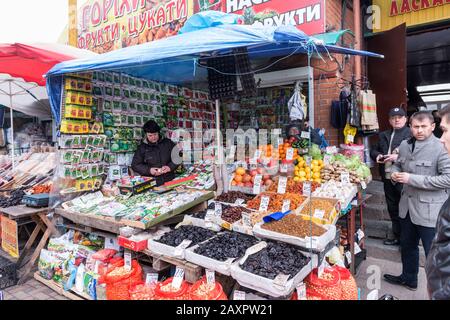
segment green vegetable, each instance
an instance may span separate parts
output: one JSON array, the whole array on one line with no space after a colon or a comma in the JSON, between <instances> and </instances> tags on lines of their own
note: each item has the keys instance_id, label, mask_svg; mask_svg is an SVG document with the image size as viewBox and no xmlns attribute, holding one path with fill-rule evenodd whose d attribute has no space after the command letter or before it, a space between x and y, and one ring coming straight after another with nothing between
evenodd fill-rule
<instances>
[{"instance_id":1,"label":"green vegetable","mask_svg":"<svg viewBox=\"0 0 450 320\"><path fill-rule=\"evenodd\" d=\"M314 159L312 160L322 160L322 156L321 151L318 145L314 144L313 143L310 149L308 154Z\"/></svg>"}]
</instances>

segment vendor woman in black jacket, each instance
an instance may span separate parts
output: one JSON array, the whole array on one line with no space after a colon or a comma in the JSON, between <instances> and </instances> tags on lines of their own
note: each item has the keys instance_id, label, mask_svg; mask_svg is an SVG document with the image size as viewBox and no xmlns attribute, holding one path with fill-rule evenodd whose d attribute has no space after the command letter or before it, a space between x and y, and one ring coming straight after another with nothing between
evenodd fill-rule
<instances>
[{"instance_id":1,"label":"vendor woman in black jacket","mask_svg":"<svg viewBox=\"0 0 450 320\"><path fill-rule=\"evenodd\" d=\"M155 121L151 120L144 124L143 129L145 133L145 136L134 155L132 163L132 168L135 173L144 176L149 176L155 178L158 186L174 179L175 177L174 171L175 171L178 165L173 162L172 153L176 147L175 143L168 139L161 136L160 133L161 128L159 126Z\"/></svg>"}]
</instances>

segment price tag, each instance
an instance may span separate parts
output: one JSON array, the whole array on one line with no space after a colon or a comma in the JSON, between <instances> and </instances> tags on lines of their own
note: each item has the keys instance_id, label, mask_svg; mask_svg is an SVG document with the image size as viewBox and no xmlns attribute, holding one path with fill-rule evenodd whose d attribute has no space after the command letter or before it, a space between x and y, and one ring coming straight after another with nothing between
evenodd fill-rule
<instances>
[{"instance_id":1,"label":"price tag","mask_svg":"<svg viewBox=\"0 0 450 320\"><path fill-rule=\"evenodd\" d=\"M365 181L361 181L361 187L364 191L367 187L367 183L366 185Z\"/></svg>"},{"instance_id":2,"label":"price tag","mask_svg":"<svg viewBox=\"0 0 450 320\"><path fill-rule=\"evenodd\" d=\"M355 255L361 252L362 251L359 245L355 242L354 245L354 253Z\"/></svg>"},{"instance_id":3,"label":"price tag","mask_svg":"<svg viewBox=\"0 0 450 320\"><path fill-rule=\"evenodd\" d=\"M131 259L131 252L126 251L124 254L125 265L124 266L126 271L131 271L132 266Z\"/></svg>"},{"instance_id":4,"label":"price tag","mask_svg":"<svg viewBox=\"0 0 450 320\"><path fill-rule=\"evenodd\" d=\"M308 139L309 141L310 137L310 132L306 131L302 131L301 134L301 138Z\"/></svg>"},{"instance_id":5,"label":"price tag","mask_svg":"<svg viewBox=\"0 0 450 320\"><path fill-rule=\"evenodd\" d=\"M256 166L257 164L257 158L250 158L249 160L249 164L252 166Z\"/></svg>"},{"instance_id":6,"label":"price tag","mask_svg":"<svg viewBox=\"0 0 450 320\"><path fill-rule=\"evenodd\" d=\"M347 251L345 254L347 260L350 265L352 262L352 257L350 251Z\"/></svg>"},{"instance_id":7,"label":"price tag","mask_svg":"<svg viewBox=\"0 0 450 320\"><path fill-rule=\"evenodd\" d=\"M307 165L307 166L311 166L312 158L311 156L305 156L305 161Z\"/></svg>"},{"instance_id":8,"label":"price tag","mask_svg":"<svg viewBox=\"0 0 450 320\"><path fill-rule=\"evenodd\" d=\"M259 210L260 211L267 211L268 209L270 198L267 196L263 196L261 199Z\"/></svg>"},{"instance_id":9,"label":"price tag","mask_svg":"<svg viewBox=\"0 0 450 320\"><path fill-rule=\"evenodd\" d=\"M297 291L297 299L300 300L307 300L306 290L306 286L303 282L299 284L296 289Z\"/></svg>"},{"instance_id":10,"label":"price tag","mask_svg":"<svg viewBox=\"0 0 450 320\"><path fill-rule=\"evenodd\" d=\"M318 277L321 278L322 278L324 272L325 266L324 262L323 264L322 262L318 269Z\"/></svg>"},{"instance_id":11,"label":"price tag","mask_svg":"<svg viewBox=\"0 0 450 320\"><path fill-rule=\"evenodd\" d=\"M224 221L220 224L222 228L232 231L232 224L228 223L230 222Z\"/></svg>"},{"instance_id":12,"label":"price tag","mask_svg":"<svg viewBox=\"0 0 450 320\"><path fill-rule=\"evenodd\" d=\"M283 173L287 173L288 169L288 165L284 163L285 164L281 164L280 167L280 172Z\"/></svg>"},{"instance_id":13,"label":"price tag","mask_svg":"<svg viewBox=\"0 0 450 320\"><path fill-rule=\"evenodd\" d=\"M330 147L326 147L326 153L335 154L337 153L337 149L336 146L330 146L332 147L328 146Z\"/></svg>"},{"instance_id":14,"label":"price tag","mask_svg":"<svg viewBox=\"0 0 450 320\"><path fill-rule=\"evenodd\" d=\"M348 183L346 184L350 183L350 179L349 172L344 172L342 173L341 174L341 182L344 183Z\"/></svg>"},{"instance_id":15,"label":"price tag","mask_svg":"<svg viewBox=\"0 0 450 320\"><path fill-rule=\"evenodd\" d=\"M245 292L236 290L233 295L233 300L246 300L246 296Z\"/></svg>"},{"instance_id":16,"label":"price tag","mask_svg":"<svg viewBox=\"0 0 450 320\"><path fill-rule=\"evenodd\" d=\"M347 141L350 143L354 143L354 136L352 135L347 135Z\"/></svg>"},{"instance_id":17,"label":"price tag","mask_svg":"<svg viewBox=\"0 0 450 320\"><path fill-rule=\"evenodd\" d=\"M261 150L256 150L254 154L254 158L256 159L260 159L262 152Z\"/></svg>"},{"instance_id":18,"label":"price tag","mask_svg":"<svg viewBox=\"0 0 450 320\"><path fill-rule=\"evenodd\" d=\"M323 219L324 215L325 215L325 211L320 209L315 209L314 213L314 217L318 218L319 219Z\"/></svg>"},{"instance_id":19,"label":"price tag","mask_svg":"<svg viewBox=\"0 0 450 320\"><path fill-rule=\"evenodd\" d=\"M234 145L230 147L229 153L227 157L229 159L234 159L236 152L236 145L235 147Z\"/></svg>"},{"instance_id":20,"label":"price tag","mask_svg":"<svg viewBox=\"0 0 450 320\"><path fill-rule=\"evenodd\" d=\"M222 215L222 204L216 202L215 205L214 215L217 217L221 217Z\"/></svg>"},{"instance_id":21,"label":"price tag","mask_svg":"<svg viewBox=\"0 0 450 320\"><path fill-rule=\"evenodd\" d=\"M277 192L280 194L285 194L286 190L287 182L287 177L282 176L280 177L279 178L278 184L278 188Z\"/></svg>"},{"instance_id":22,"label":"price tag","mask_svg":"<svg viewBox=\"0 0 450 320\"><path fill-rule=\"evenodd\" d=\"M261 185L262 179L262 175L256 175L254 180L253 193L255 194L259 194L261 191Z\"/></svg>"},{"instance_id":23,"label":"price tag","mask_svg":"<svg viewBox=\"0 0 450 320\"><path fill-rule=\"evenodd\" d=\"M325 155L324 156L324 160L323 160L325 165L329 165L331 162L332 156L328 154L327 154Z\"/></svg>"},{"instance_id":24,"label":"price tag","mask_svg":"<svg viewBox=\"0 0 450 320\"><path fill-rule=\"evenodd\" d=\"M282 210L283 213L288 211L290 210L290 206L291 202L289 199L286 199L283 201Z\"/></svg>"},{"instance_id":25,"label":"price tag","mask_svg":"<svg viewBox=\"0 0 450 320\"><path fill-rule=\"evenodd\" d=\"M308 196L312 195L311 194L311 183L309 182L304 182L303 185L303 195Z\"/></svg>"},{"instance_id":26,"label":"price tag","mask_svg":"<svg viewBox=\"0 0 450 320\"><path fill-rule=\"evenodd\" d=\"M184 278L184 269L177 267L175 273L172 283L172 285L177 291L181 286L182 282Z\"/></svg>"},{"instance_id":27,"label":"price tag","mask_svg":"<svg viewBox=\"0 0 450 320\"><path fill-rule=\"evenodd\" d=\"M359 230L356 232L358 238L358 242L359 242L363 239L365 235L363 231L361 229L357 229Z\"/></svg>"},{"instance_id":28,"label":"price tag","mask_svg":"<svg viewBox=\"0 0 450 320\"><path fill-rule=\"evenodd\" d=\"M100 261L97 260L95 263L94 271L97 275L99 271L99 269Z\"/></svg>"},{"instance_id":29,"label":"price tag","mask_svg":"<svg viewBox=\"0 0 450 320\"><path fill-rule=\"evenodd\" d=\"M208 284L213 284L214 286L215 282L215 272L212 270L208 270L207 268L206 273L206 279Z\"/></svg>"},{"instance_id":30,"label":"price tag","mask_svg":"<svg viewBox=\"0 0 450 320\"><path fill-rule=\"evenodd\" d=\"M288 280L290 276L288 275L282 274L278 274L274 280L273 279L273 284L276 285L283 287L285 287Z\"/></svg>"},{"instance_id":31,"label":"price tag","mask_svg":"<svg viewBox=\"0 0 450 320\"><path fill-rule=\"evenodd\" d=\"M235 204L237 205L241 205L245 203L245 200L240 198L238 198L237 200L236 198Z\"/></svg>"},{"instance_id":32,"label":"price tag","mask_svg":"<svg viewBox=\"0 0 450 320\"><path fill-rule=\"evenodd\" d=\"M293 148L288 148L286 152L286 160L293 160L294 150Z\"/></svg>"},{"instance_id":33,"label":"price tag","mask_svg":"<svg viewBox=\"0 0 450 320\"><path fill-rule=\"evenodd\" d=\"M252 227L252 223L251 216L248 214L242 214L242 222L244 226Z\"/></svg>"},{"instance_id":34,"label":"price tag","mask_svg":"<svg viewBox=\"0 0 450 320\"><path fill-rule=\"evenodd\" d=\"M145 284L148 285L150 285L156 283L158 280L158 273L147 273L146 276L146 280Z\"/></svg>"},{"instance_id":35,"label":"price tag","mask_svg":"<svg viewBox=\"0 0 450 320\"><path fill-rule=\"evenodd\" d=\"M213 221L213 220L215 216L215 211L213 210L207 210L204 221L210 222Z\"/></svg>"}]
</instances>

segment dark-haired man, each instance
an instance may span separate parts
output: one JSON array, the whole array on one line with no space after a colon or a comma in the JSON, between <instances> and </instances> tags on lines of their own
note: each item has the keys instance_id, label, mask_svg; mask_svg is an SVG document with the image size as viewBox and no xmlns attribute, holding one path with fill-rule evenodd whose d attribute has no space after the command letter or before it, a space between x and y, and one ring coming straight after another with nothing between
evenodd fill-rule
<instances>
[{"instance_id":1,"label":"dark-haired man","mask_svg":"<svg viewBox=\"0 0 450 320\"><path fill-rule=\"evenodd\" d=\"M394 284L402 285L411 290L416 290L419 267L419 243L421 239L427 257L436 231L435 230L438 214L440 209L448 197L446 190L450 185L450 157L441 142L432 134L435 126L431 112L425 111L419 111L412 115L410 119L412 138L400 144L398 158L393 167L391 178L394 182L404 184L399 207L399 211L401 231L401 244L402 274L398 276L388 274L384 275L385 280Z\"/></svg>"}]
</instances>

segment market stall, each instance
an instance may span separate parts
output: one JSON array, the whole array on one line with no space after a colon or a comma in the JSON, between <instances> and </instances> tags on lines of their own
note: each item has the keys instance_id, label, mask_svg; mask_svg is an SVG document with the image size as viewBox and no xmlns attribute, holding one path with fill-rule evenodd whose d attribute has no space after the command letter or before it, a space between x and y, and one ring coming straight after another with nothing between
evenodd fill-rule
<instances>
[{"instance_id":1,"label":"market stall","mask_svg":"<svg viewBox=\"0 0 450 320\"><path fill-rule=\"evenodd\" d=\"M59 189L54 191L59 197L57 213L78 226L65 225L70 229L88 226L84 233L70 231L61 237L51 239L47 249L42 251L37 278L53 279L66 289L98 299L191 299L199 295L203 299L225 299L234 296L216 282L214 274L226 276L242 286L270 297L289 298L306 284L309 291L331 285L337 287L335 298L342 298L341 282L316 281L315 274L321 279L324 273L336 274L337 266L325 267L326 263L344 265L338 249L334 250L337 220L352 208L351 201L370 179L370 173L357 157L341 157L334 148L321 150L310 143L296 146L294 140L273 141L242 161L235 161L233 154L230 164L219 166L220 175L213 174L217 168L213 162L199 162L195 153L203 155L205 147L203 138L195 136L196 130L211 129L216 133L225 127L220 118L220 94L213 85L211 70L221 65L216 60L203 69L199 60L206 57L211 60L230 54L234 48L246 47L249 58L279 56L333 52L338 53L377 55L323 44L290 27L266 28L232 25L219 25L102 55L96 59L69 62L58 65L48 73L47 80L52 108L60 129L61 158L54 181ZM168 137L179 140L175 130L181 128L194 135L193 141L182 140L183 148L194 151L194 165L187 168L188 172L158 188L151 186L152 179L129 176L130 157L142 135L140 128L149 118L156 118L165 129ZM143 272L142 254L151 259L153 268L162 258L176 267L168 279L151 271ZM189 265L207 269L206 278L186 281L184 269ZM210 201L215 195L209 190L215 183L225 183L227 192ZM216 157L222 158L222 140L215 138ZM179 216L177 229L168 221ZM101 230L111 232L110 236L99 237ZM280 165L280 171L272 172L271 167ZM123 192L123 185L128 187L128 193ZM126 249L122 259L121 246ZM119 243L111 244L116 236Z\"/></svg>"}]
</instances>

